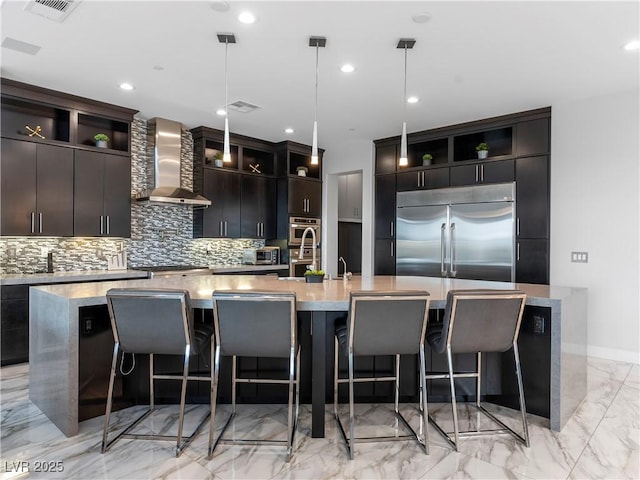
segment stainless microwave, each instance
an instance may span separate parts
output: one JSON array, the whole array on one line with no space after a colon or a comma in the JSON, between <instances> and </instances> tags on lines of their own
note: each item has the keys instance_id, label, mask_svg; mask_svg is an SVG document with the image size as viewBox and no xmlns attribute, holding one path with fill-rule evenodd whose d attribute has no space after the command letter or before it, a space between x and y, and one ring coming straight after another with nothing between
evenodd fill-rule
<instances>
[{"instance_id":1,"label":"stainless microwave","mask_svg":"<svg viewBox=\"0 0 640 480\"><path fill-rule=\"evenodd\" d=\"M280 249L276 246L266 246L262 248L248 248L243 251L243 264L260 265L275 265L279 264L280 258Z\"/></svg>"},{"instance_id":2,"label":"stainless microwave","mask_svg":"<svg viewBox=\"0 0 640 480\"><path fill-rule=\"evenodd\" d=\"M310 226L314 231L316 239L316 244L319 245L321 241L321 220L318 218L294 217L289 217L289 233L288 244L291 246L300 246L304 232ZM312 242L312 236L308 233L305 245L311 246Z\"/></svg>"}]
</instances>

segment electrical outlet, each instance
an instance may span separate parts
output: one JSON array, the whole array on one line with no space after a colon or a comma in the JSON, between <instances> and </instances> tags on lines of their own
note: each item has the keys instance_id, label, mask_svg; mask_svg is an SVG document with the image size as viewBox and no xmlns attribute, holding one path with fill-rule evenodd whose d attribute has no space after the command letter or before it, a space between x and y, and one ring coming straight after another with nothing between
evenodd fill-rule
<instances>
[{"instance_id":1,"label":"electrical outlet","mask_svg":"<svg viewBox=\"0 0 640 480\"><path fill-rule=\"evenodd\" d=\"M536 334L543 334L545 331L545 321L544 317L540 316L534 316L533 319L533 333Z\"/></svg>"},{"instance_id":2,"label":"electrical outlet","mask_svg":"<svg viewBox=\"0 0 640 480\"><path fill-rule=\"evenodd\" d=\"M43 256L47 256L49 252L48 248L46 247L41 247L41 255Z\"/></svg>"},{"instance_id":3,"label":"electrical outlet","mask_svg":"<svg viewBox=\"0 0 640 480\"><path fill-rule=\"evenodd\" d=\"M17 255L15 247L9 247L7 251L8 258L13 260L14 259L15 259Z\"/></svg>"},{"instance_id":4,"label":"electrical outlet","mask_svg":"<svg viewBox=\"0 0 640 480\"><path fill-rule=\"evenodd\" d=\"M104 253L102 249L97 249L96 251L96 255L98 258L102 258L104 255Z\"/></svg>"},{"instance_id":5,"label":"electrical outlet","mask_svg":"<svg viewBox=\"0 0 640 480\"><path fill-rule=\"evenodd\" d=\"M588 263L588 252L571 252L571 262L574 263Z\"/></svg>"}]
</instances>

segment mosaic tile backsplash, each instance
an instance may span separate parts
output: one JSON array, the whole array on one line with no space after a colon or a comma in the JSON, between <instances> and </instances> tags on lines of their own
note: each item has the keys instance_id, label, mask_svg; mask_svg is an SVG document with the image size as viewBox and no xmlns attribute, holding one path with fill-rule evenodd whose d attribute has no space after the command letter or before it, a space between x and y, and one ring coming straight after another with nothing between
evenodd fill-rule
<instances>
[{"instance_id":1,"label":"mosaic tile backsplash","mask_svg":"<svg viewBox=\"0 0 640 480\"><path fill-rule=\"evenodd\" d=\"M47 271L47 252L53 252L54 271L94 270L107 270L106 256L115 254L123 248L127 248L129 267L176 265L206 266L211 265L232 265L241 263L243 247L262 247L265 242L248 239L192 239L193 211L191 207L131 202L131 238L43 237L0 237L0 273L30 273ZM132 196L152 185L153 179L147 179L147 164L154 161L147 142L147 126L145 121L135 118L132 124ZM189 130L182 129L181 178L182 187L193 189L193 141Z\"/></svg>"}]
</instances>

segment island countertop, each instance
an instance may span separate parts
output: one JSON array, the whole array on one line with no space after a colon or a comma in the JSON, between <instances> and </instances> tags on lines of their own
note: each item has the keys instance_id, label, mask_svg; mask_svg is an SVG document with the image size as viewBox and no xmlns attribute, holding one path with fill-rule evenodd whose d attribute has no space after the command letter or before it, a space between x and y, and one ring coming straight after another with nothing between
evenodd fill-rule
<instances>
[{"instance_id":1,"label":"island countertop","mask_svg":"<svg viewBox=\"0 0 640 480\"><path fill-rule=\"evenodd\" d=\"M547 379L550 428L559 431L586 395L586 340L587 290L582 288L430 277L400 277L392 276L354 277L346 283L341 279L308 284L302 279L286 279L261 275L219 275L174 276L140 280L130 280L34 286L30 288L30 399L68 436L78 434L79 328L80 312L85 307L106 304L106 292L111 288L172 288L189 290L193 308L211 309L213 290L242 290L293 291L297 295L297 311L310 313L312 337L312 436L324 436L325 387L328 335L333 335L326 326L329 313L348 311L349 293L358 290L371 291L426 290L430 295L430 309L444 308L448 291L454 289L519 289L527 294L526 306L535 309L544 308L549 322L544 324L549 340L545 356L550 366Z\"/></svg>"}]
</instances>

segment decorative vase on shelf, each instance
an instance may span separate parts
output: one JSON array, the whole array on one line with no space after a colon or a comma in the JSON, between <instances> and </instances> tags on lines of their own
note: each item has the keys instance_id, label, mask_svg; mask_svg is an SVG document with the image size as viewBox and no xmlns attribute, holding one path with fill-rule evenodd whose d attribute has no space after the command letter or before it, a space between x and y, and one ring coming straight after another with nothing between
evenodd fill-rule
<instances>
[{"instance_id":1,"label":"decorative vase on shelf","mask_svg":"<svg viewBox=\"0 0 640 480\"><path fill-rule=\"evenodd\" d=\"M103 140L97 140L96 142L96 146L99 148L107 148L108 144L107 145L107 141Z\"/></svg>"},{"instance_id":2,"label":"decorative vase on shelf","mask_svg":"<svg viewBox=\"0 0 640 480\"><path fill-rule=\"evenodd\" d=\"M221 159L215 159L214 162L215 167L219 167L219 168L223 167L223 160Z\"/></svg>"},{"instance_id":3,"label":"decorative vase on shelf","mask_svg":"<svg viewBox=\"0 0 640 480\"><path fill-rule=\"evenodd\" d=\"M428 154L424 154L422 158L422 165L425 166L430 166L432 163L432 155Z\"/></svg>"},{"instance_id":4,"label":"decorative vase on shelf","mask_svg":"<svg viewBox=\"0 0 640 480\"><path fill-rule=\"evenodd\" d=\"M488 155L488 150L479 150L478 152L477 150L478 158L479 159L486 159Z\"/></svg>"},{"instance_id":5,"label":"decorative vase on shelf","mask_svg":"<svg viewBox=\"0 0 640 480\"><path fill-rule=\"evenodd\" d=\"M297 167L297 175L299 176L306 177L307 171L308 173L308 168L303 166L299 167Z\"/></svg>"}]
</instances>

